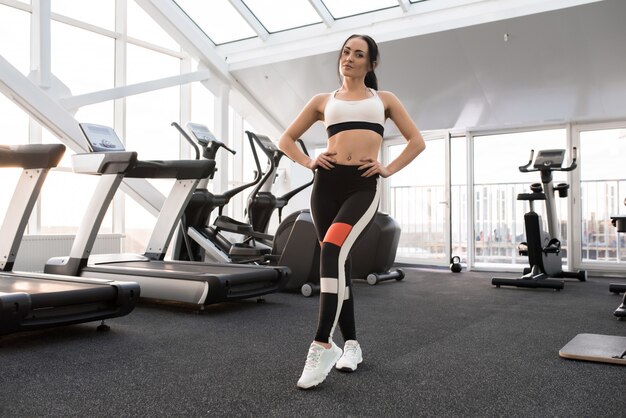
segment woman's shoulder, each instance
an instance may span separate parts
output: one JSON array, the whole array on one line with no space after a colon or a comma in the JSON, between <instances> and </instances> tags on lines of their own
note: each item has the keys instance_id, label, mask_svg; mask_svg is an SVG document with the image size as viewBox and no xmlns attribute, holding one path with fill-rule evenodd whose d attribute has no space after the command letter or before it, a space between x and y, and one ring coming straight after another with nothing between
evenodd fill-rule
<instances>
[{"instance_id":1,"label":"woman's shoulder","mask_svg":"<svg viewBox=\"0 0 626 418\"><path fill-rule=\"evenodd\" d=\"M309 100L310 105L314 106L318 111L322 111L326 104L328 100L332 95L332 93L320 93L315 95Z\"/></svg>"},{"instance_id":2,"label":"woman's shoulder","mask_svg":"<svg viewBox=\"0 0 626 418\"><path fill-rule=\"evenodd\" d=\"M327 92L325 93L319 93L313 96L312 101L316 101L323 102L327 100L328 100L328 98L332 96L334 92Z\"/></svg>"},{"instance_id":3,"label":"woman's shoulder","mask_svg":"<svg viewBox=\"0 0 626 418\"><path fill-rule=\"evenodd\" d=\"M386 99L391 99L398 100L396 95L392 92L383 90L378 90L377 93L381 98Z\"/></svg>"},{"instance_id":4,"label":"woman's shoulder","mask_svg":"<svg viewBox=\"0 0 626 418\"><path fill-rule=\"evenodd\" d=\"M396 95L392 92L388 91L382 91L382 90L377 92L380 98L384 104L386 108L388 108L396 106L401 103L400 102L400 101Z\"/></svg>"}]
</instances>

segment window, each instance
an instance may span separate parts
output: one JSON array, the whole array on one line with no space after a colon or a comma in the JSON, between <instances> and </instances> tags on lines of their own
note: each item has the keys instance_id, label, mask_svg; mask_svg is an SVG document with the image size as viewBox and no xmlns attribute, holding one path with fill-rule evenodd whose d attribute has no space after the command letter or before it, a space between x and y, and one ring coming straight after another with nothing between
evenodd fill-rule
<instances>
[{"instance_id":1,"label":"window","mask_svg":"<svg viewBox=\"0 0 626 418\"><path fill-rule=\"evenodd\" d=\"M29 74L30 68L30 13L25 12L11 7L0 4L0 55L12 65L25 75Z\"/></svg>"},{"instance_id":2,"label":"window","mask_svg":"<svg viewBox=\"0 0 626 418\"><path fill-rule=\"evenodd\" d=\"M162 47L171 49L177 51L180 49L179 45L168 35L166 31L149 16L141 7L136 4L134 0L127 0L127 6L128 19L127 30L128 36L157 45Z\"/></svg>"},{"instance_id":3,"label":"window","mask_svg":"<svg viewBox=\"0 0 626 418\"><path fill-rule=\"evenodd\" d=\"M324 3L334 18L342 18L346 17L387 8L398 7L398 0L324 0Z\"/></svg>"},{"instance_id":4,"label":"window","mask_svg":"<svg viewBox=\"0 0 626 418\"><path fill-rule=\"evenodd\" d=\"M73 0L51 0L51 12L59 14L113 31L115 28L115 0L101 0L95 1Z\"/></svg>"},{"instance_id":5,"label":"window","mask_svg":"<svg viewBox=\"0 0 626 418\"><path fill-rule=\"evenodd\" d=\"M59 22L53 21L51 25L51 38L52 42L51 61L52 73L71 90L72 96L112 88L114 84L114 39Z\"/></svg>"},{"instance_id":6,"label":"window","mask_svg":"<svg viewBox=\"0 0 626 418\"><path fill-rule=\"evenodd\" d=\"M581 186L581 254L583 262L622 262L626 260L626 234L618 233L616 228L610 223L610 216L614 214L626 214L625 202L626 196L626 174L624 170L623 156L626 155L626 128L616 128L584 131L580 135L580 153L579 157Z\"/></svg>"},{"instance_id":7,"label":"window","mask_svg":"<svg viewBox=\"0 0 626 418\"><path fill-rule=\"evenodd\" d=\"M529 188L530 184L540 182L539 173L521 173L517 167L527 164L532 148L536 153L542 149L566 148L566 129L547 130L478 136L474 136L474 221L475 263L516 264L527 264L527 257L518 256L517 245L525 240L524 221L523 215L529 210L528 202L516 200L518 194L530 192ZM568 199L555 199L561 230L561 241L565 259L567 248L567 237L566 232ZM545 223L545 209L540 200L535 205L535 211L539 213ZM555 172L554 183L565 182L567 177L565 172ZM570 158L567 151L566 162Z\"/></svg>"},{"instance_id":8,"label":"window","mask_svg":"<svg viewBox=\"0 0 626 418\"><path fill-rule=\"evenodd\" d=\"M128 150L136 151L141 160L168 160L180 158L179 133L170 125L172 121L180 121L180 87L176 86L127 97L126 102L126 132L123 139ZM132 45L128 45L127 76L128 84L175 75L180 72L180 59ZM123 245L124 251L144 253L156 221L152 215L131 198L125 198L126 234ZM149 180L152 185L165 195L169 194L174 181L168 179Z\"/></svg>"},{"instance_id":9,"label":"window","mask_svg":"<svg viewBox=\"0 0 626 418\"><path fill-rule=\"evenodd\" d=\"M400 225L402 232L398 246L397 257L408 262L427 262L440 263L445 260L447 239L445 231L446 215L446 188L445 139L441 134L429 135L423 132L426 142L426 148L416 161L392 176L388 179L389 191L389 213ZM396 145L390 145L388 149L388 161L393 161L405 147L404 140Z\"/></svg>"},{"instance_id":10,"label":"window","mask_svg":"<svg viewBox=\"0 0 626 418\"><path fill-rule=\"evenodd\" d=\"M255 15L268 32L275 32L287 29L309 25L322 22L320 16L311 5L308 0L246 0L245 4Z\"/></svg>"},{"instance_id":11,"label":"window","mask_svg":"<svg viewBox=\"0 0 626 418\"><path fill-rule=\"evenodd\" d=\"M212 0L209 2L203 2L195 0L176 0L176 2L185 12L212 41L217 45L237 40L255 37L256 33L240 14L236 10L228 0Z\"/></svg>"}]
</instances>

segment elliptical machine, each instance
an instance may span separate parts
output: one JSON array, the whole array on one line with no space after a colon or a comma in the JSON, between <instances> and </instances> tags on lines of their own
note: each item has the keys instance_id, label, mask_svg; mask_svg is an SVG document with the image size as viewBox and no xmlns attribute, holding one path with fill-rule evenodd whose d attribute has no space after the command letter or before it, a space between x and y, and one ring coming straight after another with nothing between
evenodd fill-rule
<instances>
[{"instance_id":1,"label":"elliptical machine","mask_svg":"<svg viewBox=\"0 0 626 418\"><path fill-rule=\"evenodd\" d=\"M280 161L285 154L266 136L246 131L251 146L255 157L255 163L260 166L257 156L256 147L253 145L256 144L266 156L268 160L267 167L260 180L252 190L247 200L247 211L248 221L252 226L255 231L267 233L270 222L273 215L274 211L278 210L278 219L279 225L282 221L282 212L285 206L289 203L290 199L313 184L314 178L298 187L293 189L281 196L277 196L272 193L272 188L278 176L277 172ZM299 139L298 142L304 153L308 156L308 151L303 141ZM303 211L299 211L295 213L300 213Z\"/></svg>"},{"instance_id":2,"label":"elliptical machine","mask_svg":"<svg viewBox=\"0 0 626 418\"><path fill-rule=\"evenodd\" d=\"M493 278L491 283L497 287L504 286L511 286L531 288L549 288L557 290L564 289L564 282L560 280L552 280L552 278L571 278L586 281L586 271L569 272L562 269L562 262L561 243L559 231L560 227L556 213L555 198L555 191L562 198L567 197L569 185L565 183L560 183L554 187L552 173L556 171L573 171L577 166L576 162L577 156L576 150L574 146L571 165L562 168L565 153L564 149L543 150L539 151L533 165L534 150L531 150L530 158L527 164L519 167L520 172L526 173L539 171L541 175L541 183L535 183L531 185L531 193L519 193L516 200L529 201L530 211L524 215L526 242L521 243L518 248L520 255L528 255L530 267L525 267L522 277L516 279L504 278ZM537 199L545 201L548 229L547 233L543 228L542 218L534 211L534 203Z\"/></svg>"},{"instance_id":3,"label":"elliptical machine","mask_svg":"<svg viewBox=\"0 0 626 418\"><path fill-rule=\"evenodd\" d=\"M208 181L196 189L187 207L174 247L172 258L181 259L209 260L226 263L247 263L276 266L288 266L294 279L288 281L285 290L299 290L302 283L319 279L319 246L316 239L302 239L302 237L315 237L315 231L310 214L304 213L289 217L281 223L275 236L257 231L248 223L237 221L222 214L223 209L230 199L244 190L259 183L264 175L254 146L252 136L248 135L256 166L256 177L250 182L220 194L215 194L208 191L206 187ZM195 141L175 122L171 123L196 150L196 158L200 156L198 145L203 149L202 157L214 160L218 149L223 148L234 154L235 152L216 139L205 125L190 123L186 124ZM218 208L218 217L210 224L211 213ZM295 193L282 197L283 207ZM235 243L231 237L227 237L225 233L242 238Z\"/></svg>"},{"instance_id":4,"label":"elliptical machine","mask_svg":"<svg viewBox=\"0 0 626 418\"><path fill-rule=\"evenodd\" d=\"M251 248L249 244L234 243L221 232L230 232L247 236L250 239L266 239L270 237L265 234L257 234L249 224L239 222L222 214L224 208L234 196L258 183L261 178L261 169L257 162L256 176L252 181L218 194L209 192L207 188L208 183L213 177L213 173L198 185L185 209L181 222L180 230L176 237L172 254L172 258L176 260L207 261L229 263L240 263L255 260L261 255L269 253L269 248L263 247ZM200 124L188 123L188 127L196 141L191 138L177 122L171 123L189 143L195 151L196 159L200 159L200 152L196 143L202 148L202 158L210 160L215 160L218 149L223 148L233 154L237 153L222 142L217 140L207 127ZM212 226L210 223L212 212L218 208L218 214Z\"/></svg>"},{"instance_id":5,"label":"elliptical machine","mask_svg":"<svg viewBox=\"0 0 626 418\"><path fill-rule=\"evenodd\" d=\"M279 197L275 196L271 190L276 178L278 165L285 154L267 137L247 131L251 146L257 146L267 158L267 167L261 180L252 191L248 199L248 220L256 231L267 232L268 226L273 213L277 208L279 212L279 225L274 241L281 248L285 248L281 239L294 223L301 222L311 223L306 233L310 236L297 235L298 239L317 240L309 209L298 210L282 220L282 209L288 202L290 198L312 184L313 180ZM352 263L352 276L356 279L365 279L371 285L390 280L403 280L404 272L400 269L392 269L396 254L401 231L396 221L386 213L378 212L363 238L357 242L350 256L352 260L357 261ZM307 281L299 281L294 273L288 286L300 287L303 295L310 296L319 291L319 270L317 266ZM303 151L308 155L305 145L300 141ZM253 148L255 159L258 154Z\"/></svg>"}]
</instances>

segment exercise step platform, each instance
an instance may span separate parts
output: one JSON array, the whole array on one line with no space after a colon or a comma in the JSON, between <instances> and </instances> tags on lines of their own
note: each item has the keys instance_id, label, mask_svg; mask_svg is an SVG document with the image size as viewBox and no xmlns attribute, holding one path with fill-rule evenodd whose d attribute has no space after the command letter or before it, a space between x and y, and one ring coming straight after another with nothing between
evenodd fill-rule
<instances>
[{"instance_id":1,"label":"exercise step platform","mask_svg":"<svg viewBox=\"0 0 626 418\"><path fill-rule=\"evenodd\" d=\"M626 365L626 337L608 335L590 334L578 334L559 351L560 357L569 359L578 360Z\"/></svg>"}]
</instances>

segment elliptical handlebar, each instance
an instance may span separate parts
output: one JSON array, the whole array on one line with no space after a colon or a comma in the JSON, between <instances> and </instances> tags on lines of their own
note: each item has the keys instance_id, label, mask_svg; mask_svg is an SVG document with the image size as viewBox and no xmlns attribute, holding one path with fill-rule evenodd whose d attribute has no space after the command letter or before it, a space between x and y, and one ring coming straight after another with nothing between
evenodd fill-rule
<instances>
[{"instance_id":1,"label":"elliptical handlebar","mask_svg":"<svg viewBox=\"0 0 626 418\"><path fill-rule=\"evenodd\" d=\"M206 157L209 159L215 159L216 152L220 147L225 149L232 154L235 155L236 151L231 149L225 144L221 141L217 140L213 135L209 133L209 135L203 137L201 142L200 140L194 141L177 122L172 122L171 125L175 127L180 133L194 148L196 152L196 159L200 159L200 156L198 146L196 143L197 141L204 150L205 148Z\"/></svg>"},{"instance_id":2,"label":"elliptical handlebar","mask_svg":"<svg viewBox=\"0 0 626 418\"><path fill-rule=\"evenodd\" d=\"M277 166L282 157L287 155L277 147L273 146L270 150L265 146L260 138L255 133L248 131L246 131L252 149L255 157L255 161L257 165L257 170L259 169L260 163L257 156L255 142L262 150L268 158L270 167L264 174L263 178L251 194L253 196L259 192L265 183L269 181L270 177ZM310 181L286 193L278 198L286 203L294 196L314 183L314 175ZM302 139L297 139L296 141L300 146L303 152L308 156L310 155ZM267 141L268 137L264 137Z\"/></svg>"},{"instance_id":3,"label":"elliptical handlebar","mask_svg":"<svg viewBox=\"0 0 626 418\"><path fill-rule=\"evenodd\" d=\"M197 142L205 149L205 158L212 159L214 160L217 151L220 147L225 149L234 155L236 154L236 151L231 149L222 142L218 140L210 133L207 136L203 137L203 141L198 140ZM253 149L254 158L256 165L256 176L252 181L241 185L235 188L228 190L220 195L224 197L229 201L234 196L244 190L258 183L262 177L262 173L256 150ZM181 134L194 148L196 152L196 159L200 159L199 149L197 144L177 122L172 122L170 126L174 126Z\"/></svg>"},{"instance_id":4,"label":"elliptical handlebar","mask_svg":"<svg viewBox=\"0 0 626 418\"><path fill-rule=\"evenodd\" d=\"M305 154L305 155L309 156L308 150L307 149L305 145L303 140L301 139L297 139L297 141ZM284 153L283 154L284 156Z\"/></svg>"},{"instance_id":5,"label":"elliptical handlebar","mask_svg":"<svg viewBox=\"0 0 626 418\"><path fill-rule=\"evenodd\" d=\"M298 187L288 192L281 196L281 199L285 200L287 202L295 195L312 185L314 181L315 177L313 176L309 182L305 183ZM309 156L308 150L307 149L302 139L298 139L297 141L305 154L305 155Z\"/></svg>"},{"instance_id":6,"label":"elliptical handlebar","mask_svg":"<svg viewBox=\"0 0 626 418\"><path fill-rule=\"evenodd\" d=\"M195 159L198 160L200 159L200 154L198 146L195 143L177 122L172 122L170 126L174 126L193 148L195 152Z\"/></svg>"},{"instance_id":7,"label":"elliptical handlebar","mask_svg":"<svg viewBox=\"0 0 626 418\"><path fill-rule=\"evenodd\" d=\"M222 142L220 141L214 141L214 143L216 143L221 147L222 147L226 150L230 152L231 154L235 155L236 153L236 151L231 149Z\"/></svg>"}]
</instances>

